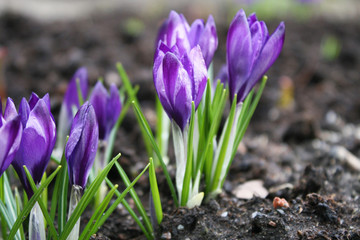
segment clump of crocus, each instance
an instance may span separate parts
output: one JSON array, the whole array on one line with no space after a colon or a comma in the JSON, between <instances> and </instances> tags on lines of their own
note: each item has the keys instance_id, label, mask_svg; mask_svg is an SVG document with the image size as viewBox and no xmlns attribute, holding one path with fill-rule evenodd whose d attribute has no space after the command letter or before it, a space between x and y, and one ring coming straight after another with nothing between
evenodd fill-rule
<instances>
[{"instance_id":1,"label":"clump of crocus","mask_svg":"<svg viewBox=\"0 0 360 240\"><path fill-rule=\"evenodd\" d=\"M183 14L179 14L175 11L171 11L167 20L163 24L160 29L158 35L156 42L157 44L161 41L171 49L176 44L180 52L188 52L195 46L199 45L207 67L209 67L213 57L218 45L218 41L214 19L211 15L209 16L206 25L202 19L196 19L190 27Z\"/></svg>"},{"instance_id":2,"label":"clump of crocus","mask_svg":"<svg viewBox=\"0 0 360 240\"><path fill-rule=\"evenodd\" d=\"M33 191L27 178L23 166L25 165L29 171L36 185L39 184L49 162L56 140L56 128L54 119L50 111L50 101L48 93L41 99L33 92L28 102L23 98L20 104L19 111L23 128L22 137L19 148L12 163L23 185L29 198L33 195ZM29 228L29 239L46 239L43 216L38 203L36 203L30 213Z\"/></svg>"},{"instance_id":3,"label":"clump of crocus","mask_svg":"<svg viewBox=\"0 0 360 240\"><path fill-rule=\"evenodd\" d=\"M65 148L65 155L67 160L69 177L72 188L70 200L68 219L69 218L76 207L82 195L82 192L86 185L88 177L96 155L98 144L99 134L98 125L94 109L89 102L85 102L78 111L73 120L69 138ZM68 238L69 239L78 239L79 235L80 221L80 217Z\"/></svg>"},{"instance_id":4,"label":"clump of crocus","mask_svg":"<svg viewBox=\"0 0 360 240\"><path fill-rule=\"evenodd\" d=\"M196 110L201 100L207 81L207 69L199 46L192 48L190 52L181 52L177 49L176 45L171 49L161 41L155 53L155 59L153 73L155 87L160 101L165 111L174 124L172 125L176 158L176 185L180 196L181 194L186 163L187 135L187 128L192 110L192 104L193 102Z\"/></svg>"},{"instance_id":5,"label":"clump of crocus","mask_svg":"<svg viewBox=\"0 0 360 240\"><path fill-rule=\"evenodd\" d=\"M279 55L283 46L285 34L285 26L282 21L272 35L269 35L265 22L258 20L255 13L250 15L247 19L245 12L241 9L235 16L230 25L227 38L227 54L228 82L230 94L230 99L233 104L233 114L230 113L225 125L217 148L215 152L215 156L212 168L211 184L207 187L210 195L214 196L220 192L229 167L232 161L234 149L238 147L238 142L236 141L237 135L242 135L241 131L245 123L239 122L244 120L240 115L244 101L255 86L275 61ZM251 115L253 113L243 113Z\"/></svg>"},{"instance_id":6,"label":"clump of crocus","mask_svg":"<svg viewBox=\"0 0 360 240\"><path fill-rule=\"evenodd\" d=\"M20 117L17 112L14 104L11 98L8 98L3 115L2 110L1 97L0 99L0 158L0 178L3 173L9 166L14 159L15 155L19 148L23 130Z\"/></svg>"},{"instance_id":7,"label":"clump of crocus","mask_svg":"<svg viewBox=\"0 0 360 240\"><path fill-rule=\"evenodd\" d=\"M72 122L75 114L79 108L82 103L80 102L87 98L88 92L88 73L86 68L82 67L77 70L71 79L64 97L64 100L61 107L59 119L58 135L57 148L59 149L58 152L61 153L63 149L65 142L66 137L69 133Z\"/></svg>"},{"instance_id":8,"label":"clump of crocus","mask_svg":"<svg viewBox=\"0 0 360 240\"><path fill-rule=\"evenodd\" d=\"M258 21L255 13L251 14L247 19L245 12L241 9L236 15L230 25L230 26L227 38L227 59L229 82L230 97L232 101L237 93L237 102L242 102L257 83L272 65L280 54L284 42L285 32L285 26L282 21L272 35L269 35L265 22L261 21Z\"/></svg>"}]
</instances>

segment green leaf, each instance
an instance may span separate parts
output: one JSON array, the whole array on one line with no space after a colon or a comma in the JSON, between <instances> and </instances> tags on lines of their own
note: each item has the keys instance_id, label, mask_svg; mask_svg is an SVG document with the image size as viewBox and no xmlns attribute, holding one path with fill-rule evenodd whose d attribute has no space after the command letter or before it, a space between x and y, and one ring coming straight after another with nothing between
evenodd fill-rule
<instances>
[{"instance_id":1,"label":"green leaf","mask_svg":"<svg viewBox=\"0 0 360 240\"><path fill-rule=\"evenodd\" d=\"M117 191L115 192L118 197L117 199L110 207L105 213L100 220L94 224L92 232L93 233L103 224L110 215L117 207L120 202L122 202L127 193L129 192L140 178L146 171L150 165L149 163L144 169L134 180L121 194ZM149 239L153 239L153 237L151 235L147 234L148 235L145 234L148 240ZM108 183L111 181L107 181ZM145 229L144 227L143 232Z\"/></svg>"},{"instance_id":2,"label":"green leaf","mask_svg":"<svg viewBox=\"0 0 360 240\"><path fill-rule=\"evenodd\" d=\"M143 218L144 222L148 232L152 232L153 230L150 220L142 204L140 199L137 194L135 190L132 187L129 192L140 214ZM121 177L123 181L126 186L129 186L131 183L128 177L123 169L120 165L119 163L115 163L116 169L117 167L118 172Z\"/></svg>"},{"instance_id":3,"label":"green leaf","mask_svg":"<svg viewBox=\"0 0 360 240\"><path fill-rule=\"evenodd\" d=\"M19 228L30 212L32 208L40 196L44 189L48 186L59 171L61 168L61 166L58 166L56 170L51 174L43 184L41 184L37 191L34 192L34 194L29 201L25 204L24 208L18 216L16 221L13 226L10 232L8 240L9 239L13 239L15 235Z\"/></svg>"},{"instance_id":4,"label":"green leaf","mask_svg":"<svg viewBox=\"0 0 360 240\"><path fill-rule=\"evenodd\" d=\"M126 90L131 100L136 102L139 105L138 99L137 99L135 90L134 90L126 72L121 63L117 63L116 66L119 74ZM152 151L151 144L146 136L146 130L140 124L140 129L142 133L143 140L145 145L145 147L149 156L152 156Z\"/></svg>"},{"instance_id":5,"label":"green leaf","mask_svg":"<svg viewBox=\"0 0 360 240\"><path fill-rule=\"evenodd\" d=\"M97 208L87 224L79 238L80 240L89 239L92 233L91 232L91 227L93 226L94 222L97 222L100 218L104 212L110 201L115 192L115 191L118 187L118 185L115 185L109 192L102 202L101 203Z\"/></svg>"},{"instance_id":6,"label":"green leaf","mask_svg":"<svg viewBox=\"0 0 360 240\"><path fill-rule=\"evenodd\" d=\"M228 119L223 131L225 130L225 134L222 143L220 141L220 152L215 169L214 176L212 177L211 188L210 186L210 191L214 191L218 186L220 179L221 174L224 163L225 158L228 147L230 135L233 127L233 125L235 114L236 107L237 103L236 99L237 97L235 93Z\"/></svg>"},{"instance_id":7,"label":"green leaf","mask_svg":"<svg viewBox=\"0 0 360 240\"><path fill-rule=\"evenodd\" d=\"M132 210L130 206L124 198L121 201L121 203L124 207L129 213L134 220L138 225L143 232L145 236L149 239L149 238L147 237L151 235L149 234L139 218L137 217L136 213ZM114 186L108 178L105 179L110 188L113 188ZM117 190L116 189L115 193L119 198L121 195L121 193ZM115 211L115 209L118 204L117 204L114 209Z\"/></svg>"},{"instance_id":8,"label":"green leaf","mask_svg":"<svg viewBox=\"0 0 360 240\"><path fill-rule=\"evenodd\" d=\"M77 94L78 94L79 106L82 106L84 103L84 98L82 94L80 83L80 79L78 77L76 80Z\"/></svg>"},{"instance_id":9,"label":"green leaf","mask_svg":"<svg viewBox=\"0 0 360 240\"><path fill-rule=\"evenodd\" d=\"M49 225L50 232L53 238L54 239L58 239L58 235L53 222L48 213L47 209L44 204L42 200L41 195L40 197L37 201L40 207L45 219ZM33 191L33 192L37 191L37 188L35 183L31 175L31 174L25 165L23 167L28 180ZM44 194L47 188L45 188L43 192L43 194ZM45 182L47 181L45 180L41 185Z\"/></svg>"},{"instance_id":10,"label":"green leaf","mask_svg":"<svg viewBox=\"0 0 360 240\"><path fill-rule=\"evenodd\" d=\"M194 127L195 109L195 105L193 101L192 103L192 107L190 123L189 128L189 132L187 144L187 156L185 172L184 176L182 192L181 201L181 206L186 206L188 199L189 196L192 173L193 161L192 163L193 157L193 137Z\"/></svg>"},{"instance_id":11,"label":"green leaf","mask_svg":"<svg viewBox=\"0 0 360 240\"><path fill-rule=\"evenodd\" d=\"M93 183L88 187L80 201L74 210L70 218L67 222L65 226L63 231L60 236L60 240L66 240L71 231L79 218L94 196L99 188L102 182L105 178L110 170L121 154L118 154L100 173L95 179Z\"/></svg>"},{"instance_id":12,"label":"green leaf","mask_svg":"<svg viewBox=\"0 0 360 240\"><path fill-rule=\"evenodd\" d=\"M17 211L17 215L21 215L20 214L22 207L21 198L19 193L16 187L15 190L15 196ZM23 226L21 226L20 229L20 236L22 240L25 240L24 229L23 231ZM17 235L16 236L17 238Z\"/></svg>"},{"instance_id":13,"label":"green leaf","mask_svg":"<svg viewBox=\"0 0 360 240\"><path fill-rule=\"evenodd\" d=\"M55 186L53 194L59 199L58 204L58 226L59 232L60 234L63 230L66 223L67 206L68 198L69 180L68 171L68 167L65 155L65 148L64 148L61 160L61 166L63 166L59 174L56 179ZM55 217L56 207L56 201L53 196L52 200L51 207L51 214L53 220ZM65 146L66 146L69 136L68 135L66 139Z\"/></svg>"},{"instance_id":14,"label":"green leaf","mask_svg":"<svg viewBox=\"0 0 360 240\"><path fill-rule=\"evenodd\" d=\"M177 208L179 204L174 185L173 184L170 176L167 170L166 164L164 162L160 151L157 145L149 125L140 109L138 105L135 101L133 101L133 105L134 111L138 120L143 128L146 132L146 133L159 160L171 192L172 197Z\"/></svg>"},{"instance_id":15,"label":"green leaf","mask_svg":"<svg viewBox=\"0 0 360 240\"><path fill-rule=\"evenodd\" d=\"M152 158L150 158L150 163L149 176L150 184L152 195L155 211L158 224L162 223L163 215L161 201L159 192L158 187L156 176L154 163Z\"/></svg>"}]
</instances>

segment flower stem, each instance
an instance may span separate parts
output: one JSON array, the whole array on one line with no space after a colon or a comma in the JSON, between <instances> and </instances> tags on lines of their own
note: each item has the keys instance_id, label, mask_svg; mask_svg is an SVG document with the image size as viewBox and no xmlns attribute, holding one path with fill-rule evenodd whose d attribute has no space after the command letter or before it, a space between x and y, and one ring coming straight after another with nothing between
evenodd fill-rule
<instances>
[{"instance_id":1,"label":"flower stem","mask_svg":"<svg viewBox=\"0 0 360 240\"><path fill-rule=\"evenodd\" d=\"M178 193L179 199L179 203L181 203L181 198L183 187L183 181L185 174L187 158L187 127L186 127L183 132L178 125L174 122L172 122L172 131L174 148L176 163L176 186Z\"/></svg>"},{"instance_id":2,"label":"flower stem","mask_svg":"<svg viewBox=\"0 0 360 240\"><path fill-rule=\"evenodd\" d=\"M68 216L68 220L69 220L78 203L79 203L82 195L82 187L77 185L73 185L72 187L70 199L69 209ZM67 240L79 239L80 221L80 216L67 238Z\"/></svg>"},{"instance_id":3,"label":"flower stem","mask_svg":"<svg viewBox=\"0 0 360 240\"><path fill-rule=\"evenodd\" d=\"M30 212L29 229L29 240L46 240L45 228L44 219L42 212L38 203L37 201Z\"/></svg>"}]
</instances>

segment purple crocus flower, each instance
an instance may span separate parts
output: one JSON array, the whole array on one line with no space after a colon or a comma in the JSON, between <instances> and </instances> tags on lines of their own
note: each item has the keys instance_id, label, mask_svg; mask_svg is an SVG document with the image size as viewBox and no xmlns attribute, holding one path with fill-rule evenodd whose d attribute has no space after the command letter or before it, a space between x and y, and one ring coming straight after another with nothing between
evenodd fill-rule
<instances>
[{"instance_id":1,"label":"purple crocus flower","mask_svg":"<svg viewBox=\"0 0 360 240\"><path fill-rule=\"evenodd\" d=\"M71 185L77 185L83 188L86 186L87 181L89 173L94 161L97 152L99 131L94 108L89 102L85 102L80 108L74 118L71 129L69 138L67 144L65 148L65 155L67 160L70 182Z\"/></svg>"},{"instance_id":2,"label":"purple crocus flower","mask_svg":"<svg viewBox=\"0 0 360 240\"><path fill-rule=\"evenodd\" d=\"M0 99L0 178L3 173L9 166L14 159L15 155L19 148L22 134L22 126L20 117L17 112L14 104L11 98L8 98L3 116L2 112L1 97Z\"/></svg>"},{"instance_id":3,"label":"purple crocus flower","mask_svg":"<svg viewBox=\"0 0 360 240\"><path fill-rule=\"evenodd\" d=\"M182 56L176 46L176 45L171 49L162 42L160 42L155 54L155 60L153 70L153 75L155 87L161 103L169 118L174 120L183 131L190 118L191 112L191 104L193 100L196 108L200 102L207 82L207 69L199 46L195 47L188 53L186 51Z\"/></svg>"},{"instance_id":4,"label":"purple crocus flower","mask_svg":"<svg viewBox=\"0 0 360 240\"><path fill-rule=\"evenodd\" d=\"M120 114L122 106L120 100L119 92L115 84L110 85L110 95L106 90L101 81L99 81L95 86L91 94L89 101L94 108L99 128L99 140L107 140L109 136L111 131L115 124Z\"/></svg>"},{"instance_id":5,"label":"purple crocus flower","mask_svg":"<svg viewBox=\"0 0 360 240\"><path fill-rule=\"evenodd\" d=\"M36 184L40 183L42 177L45 171L47 166L56 141L56 128L54 119L50 111L50 104L49 95L47 94L41 99L33 92L28 102L23 97L19 109L19 114L21 118L23 129L22 137L19 149L15 156L14 160L12 163L29 197L32 197L33 192L28 182L23 166L24 165L28 168Z\"/></svg>"},{"instance_id":6,"label":"purple crocus flower","mask_svg":"<svg viewBox=\"0 0 360 240\"><path fill-rule=\"evenodd\" d=\"M209 16L206 25L202 19L198 19L193 22L190 27L184 16L174 11L171 11L167 20L163 24L160 28L156 42L158 45L159 41L163 41L167 46L171 48L176 45L182 55L185 51L188 52L197 45L199 45L207 67L209 67L213 57L218 45L218 41L214 19L211 15Z\"/></svg>"},{"instance_id":7,"label":"purple crocus flower","mask_svg":"<svg viewBox=\"0 0 360 240\"><path fill-rule=\"evenodd\" d=\"M285 25L282 21L271 36L269 36L265 22L261 21L258 21L256 15L252 14L247 19L245 12L241 9L236 15L230 25L230 26L227 38L227 60L229 81L230 99L233 100L235 94L237 94L237 102L242 102L251 90L275 61L279 55L283 46L285 34Z\"/></svg>"},{"instance_id":8,"label":"purple crocus flower","mask_svg":"<svg viewBox=\"0 0 360 240\"><path fill-rule=\"evenodd\" d=\"M64 102L66 109L69 126L70 127L73 117L73 108L79 109L80 105L79 101L79 97L77 87L77 79L78 79L82 95L85 100L87 98L88 88L88 73L86 68L82 67L77 70L73 76L68 86L68 88L65 94L64 98Z\"/></svg>"}]
</instances>

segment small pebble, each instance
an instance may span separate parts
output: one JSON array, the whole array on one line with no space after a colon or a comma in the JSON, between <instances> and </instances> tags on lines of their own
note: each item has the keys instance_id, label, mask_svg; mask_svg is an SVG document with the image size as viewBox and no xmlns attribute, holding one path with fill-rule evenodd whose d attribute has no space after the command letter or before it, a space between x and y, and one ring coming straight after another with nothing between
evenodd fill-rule
<instances>
[{"instance_id":1,"label":"small pebble","mask_svg":"<svg viewBox=\"0 0 360 240\"><path fill-rule=\"evenodd\" d=\"M177 228L179 231L184 230L184 226L180 224L180 226L179 224Z\"/></svg>"},{"instance_id":2,"label":"small pebble","mask_svg":"<svg viewBox=\"0 0 360 240\"><path fill-rule=\"evenodd\" d=\"M226 211L222 213L221 216L222 217L224 218L228 216L228 212Z\"/></svg>"},{"instance_id":3,"label":"small pebble","mask_svg":"<svg viewBox=\"0 0 360 240\"><path fill-rule=\"evenodd\" d=\"M276 227L276 223L274 221L270 221L268 224L273 227Z\"/></svg>"},{"instance_id":4,"label":"small pebble","mask_svg":"<svg viewBox=\"0 0 360 240\"><path fill-rule=\"evenodd\" d=\"M165 232L167 233L163 233L161 236L161 239L167 239L165 240L171 239L171 233L169 232Z\"/></svg>"},{"instance_id":5,"label":"small pebble","mask_svg":"<svg viewBox=\"0 0 360 240\"><path fill-rule=\"evenodd\" d=\"M281 214L281 215L285 215L285 212L281 209L277 209L277 212Z\"/></svg>"},{"instance_id":6,"label":"small pebble","mask_svg":"<svg viewBox=\"0 0 360 240\"><path fill-rule=\"evenodd\" d=\"M276 209L280 207L284 208L288 208L289 206L288 202L283 198L275 197L273 201L273 207Z\"/></svg>"}]
</instances>

